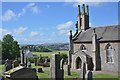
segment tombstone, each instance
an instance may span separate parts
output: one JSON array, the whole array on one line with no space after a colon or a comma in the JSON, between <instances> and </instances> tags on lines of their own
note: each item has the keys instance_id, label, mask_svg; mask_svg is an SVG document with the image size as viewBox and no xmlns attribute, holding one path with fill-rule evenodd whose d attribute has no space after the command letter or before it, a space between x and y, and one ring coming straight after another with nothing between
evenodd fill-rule
<instances>
[{"instance_id":1,"label":"tombstone","mask_svg":"<svg viewBox=\"0 0 120 80\"><path fill-rule=\"evenodd\" d=\"M63 75L64 71L65 70L61 70L60 67L60 55L58 54L52 54L50 60L50 78L53 80L59 80L57 79L62 80L64 79L64 73Z\"/></svg>"},{"instance_id":2,"label":"tombstone","mask_svg":"<svg viewBox=\"0 0 120 80\"><path fill-rule=\"evenodd\" d=\"M4 72L5 70L5 72L11 69L12 69L12 62L11 61L7 59L5 62Z\"/></svg>"},{"instance_id":3,"label":"tombstone","mask_svg":"<svg viewBox=\"0 0 120 80\"><path fill-rule=\"evenodd\" d=\"M47 60L46 58L44 63L47 64Z\"/></svg>"},{"instance_id":4,"label":"tombstone","mask_svg":"<svg viewBox=\"0 0 120 80\"><path fill-rule=\"evenodd\" d=\"M5 72L4 76L5 74L5 78L12 80L37 80L38 79L36 70L37 69L27 68L23 66L19 66L17 67L12 69L6 72Z\"/></svg>"},{"instance_id":5,"label":"tombstone","mask_svg":"<svg viewBox=\"0 0 120 80\"><path fill-rule=\"evenodd\" d=\"M38 71L39 72L43 72L42 68L38 68L37 72Z\"/></svg>"},{"instance_id":6,"label":"tombstone","mask_svg":"<svg viewBox=\"0 0 120 80\"><path fill-rule=\"evenodd\" d=\"M21 66L24 66L25 65L24 58L24 53L22 49L21 52Z\"/></svg>"},{"instance_id":7,"label":"tombstone","mask_svg":"<svg viewBox=\"0 0 120 80\"><path fill-rule=\"evenodd\" d=\"M13 68L17 67L18 65L19 67L19 61L15 60L13 62Z\"/></svg>"},{"instance_id":8,"label":"tombstone","mask_svg":"<svg viewBox=\"0 0 120 80\"><path fill-rule=\"evenodd\" d=\"M86 65L85 61L82 65L82 67L80 73L80 80L85 80L86 69Z\"/></svg>"},{"instance_id":9,"label":"tombstone","mask_svg":"<svg viewBox=\"0 0 120 80\"><path fill-rule=\"evenodd\" d=\"M62 78L64 78L64 62L65 62L63 58L62 57L60 64L60 69L62 70L60 70L62 74Z\"/></svg>"},{"instance_id":10,"label":"tombstone","mask_svg":"<svg viewBox=\"0 0 120 80\"><path fill-rule=\"evenodd\" d=\"M35 66L37 66L37 58L34 59Z\"/></svg>"},{"instance_id":11,"label":"tombstone","mask_svg":"<svg viewBox=\"0 0 120 80\"><path fill-rule=\"evenodd\" d=\"M27 67L30 68L31 68L31 62L29 60L27 63Z\"/></svg>"},{"instance_id":12,"label":"tombstone","mask_svg":"<svg viewBox=\"0 0 120 80\"><path fill-rule=\"evenodd\" d=\"M87 71L85 76L86 80L94 80L92 79L93 75L93 74L91 70L89 70Z\"/></svg>"}]
</instances>

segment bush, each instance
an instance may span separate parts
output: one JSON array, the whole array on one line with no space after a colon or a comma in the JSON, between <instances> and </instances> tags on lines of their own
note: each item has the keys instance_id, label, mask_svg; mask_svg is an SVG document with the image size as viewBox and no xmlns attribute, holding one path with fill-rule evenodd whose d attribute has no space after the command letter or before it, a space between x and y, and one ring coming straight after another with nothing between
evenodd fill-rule
<instances>
[{"instance_id":1,"label":"bush","mask_svg":"<svg viewBox=\"0 0 120 80\"><path fill-rule=\"evenodd\" d=\"M63 53L60 53L60 59L62 59L62 58L66 61L68 57L67 54Z\"/></svg>"}]
</instances>

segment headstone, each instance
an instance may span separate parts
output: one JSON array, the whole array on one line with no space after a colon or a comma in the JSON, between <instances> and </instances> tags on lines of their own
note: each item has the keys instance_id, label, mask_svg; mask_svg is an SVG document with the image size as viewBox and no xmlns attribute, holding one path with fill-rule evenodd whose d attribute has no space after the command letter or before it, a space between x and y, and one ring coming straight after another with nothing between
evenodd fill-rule
<instances>
[{"instance_id":1,"label":"headstone","mask_svg":"<svg viewBox=\"0 0 120 80\"><path fill-rule=\"evenodd\" d=\"M68 75L71 75L70 66L69 64L67 68L68 69L67 72L68 70Z\"/></svg>"},{"instance_id":2,"label":"headstone","mask_svg":"<svg viewBox=\"0 0 120 80\"><path fill-rule=\"evenodd\" d=\"M64 63L64 59L62 57L60 64L61 69L63 69Z\"/></svg>"},{"instance_id":3,"label":"headstone","mask_svg":"<svg viewBox=\"0 0 120 80\"><path fill-rule=\"evenodd\" d=\"M11 69L12 69L12 62L11 61L7 59L5 62L4 72L5 70L5 72Z\"/></svg>"},{"instance_id":4,"label":"headstone","mask_svg":"<svg viewBox=\"0 0 120 80\"><path fill-rule=\"evenodd\" d=\"M31 62L29 60L27 63L27 67L30 68L31 68Z\"/></svg>"},{"instance_id":5,"label":"headstone","mask_svg":"<svg viewBox=\"0 0 120 80\"><path fill-rule=\"evenodd\" d=\"M62 57L60 64L60 68L62 80L64 77L64 62L65 62L63 58Z\"/></svg>"},{"instance_id":6,"label":"headstone","mask_svg":"<svg viewBox=\"0 0 120 80\"><path fill-rule=\"evenodd\" d=\"M59 80L57 79L63 80L64 78L64 73L63 75L64 71L60 69L60 55L58 54L52 54L50 60L50 78L53 80L54 79L55 80Z\"/></svg>"},{"instance_id":7,"label":"headstone","mask_svg":"<svg viewBox=\"0 0 120 80\"><path fill-rule=\"evenodd\" d=\"M39 72L43 72L42 68L38 68L37 72L38 71Z\"/></svg>"},{"instance_id":8,"label":"headstone","mask_svg":"<svg viewBox=\"0 0 120 80\"><path fill-rule=\"evenodd\" d=\"M85 80L86 68L86 66L85 61L82 65L82 67L80 73L80 80Z\"/></svg>"},{"instance_id":9,"label":"headstone","mask_svg":"<svg viewBox=\"0 0 120 80\"><path fill-rule=\"evenodd\" d=\"M91 70L89 70L87 71L85 76L86 80L94 80L92 79L93 75L93 74Z\"/></svg>"},{"instance_id":10,"label":"headstone","mask_svg":"<svg viewBox=\"0 0 120 80\"><path fill-rule=\"evenodd\" d=\"M34 59L35 66L37 66L37 58Z\"/></svg>"},{"instance_id":11,"label":"headstone","mask_svg":"<svg viewBox=\"0 0 120 80\"><path fill-rule=\"evenodd\" d=\"M13 80L17 80L15 79L19 80L17 79L22 80L37 80L38 79L36 69L28 68L27 68L23 66L19 66L17 67L12 69L6 72L5 73L5 77L8 79Z\"/></svg>"},{"instance_id":12,"label":"headstone","mask_svg":"<svg viewBox=\"0 0 120 80\"><path fill-rule=\"evenodd\" d=\"M17 67L18 65L19 67L19 61L15 60L13 62L13 68Z\"/></svg>"},{"instance_id":13,"label":"headstone","mask_svg":"<svg viewBox=\"0 0 120 80\"><path fill-rule=\"evenodd\" d=\"M24 64L24 53L22 49L21 52L21 66L24 66L25 62Z\"/></svg>"}]
</instances>

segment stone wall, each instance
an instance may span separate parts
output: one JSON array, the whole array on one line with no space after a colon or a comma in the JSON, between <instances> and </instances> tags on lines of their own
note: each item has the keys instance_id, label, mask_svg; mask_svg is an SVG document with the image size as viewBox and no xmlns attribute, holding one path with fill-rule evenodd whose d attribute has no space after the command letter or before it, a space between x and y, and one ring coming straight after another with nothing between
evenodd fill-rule
<instances>
[{"instance_id":1,"label":"stone wall","mask_svg":"<svg viewBox=\"0 0 120 80\"><path fill-rule=\"evenodd\" d=\"M110 63L106 61L107 60L106 57L106 53L105 46L109 43L101 43L100 45L100 49L101 63L101 67L103 71L107 71L118 72L118 44L120 44L120 43L115 42L111 42L113 43L110 43L113 48L113 61L114 62ZM119 54L120 54L120 53L119 52Z\"/></svg>"},{"instance_id":2,"label":"stone wall","mask_svg":"<svg viewBox=\"0 0 120 80\"><path fill-rule=\"evenodd\" d=\"M101 70L106 71L118 72L118 53L120 54L119 52L120 52L118 48L118 45L120 45L120 41L119 43L117 42L109 42L113 48L113 56L114 62L110 63L107 63L106 60L106 52L105 48L108 43L100 43L100 51L101 65ZM87 51L85 52L88 54L91 56L92 56L92 43L84 43L86 44L81 43L81 44L74 44L74 53L76 54L72 54L72 68L75 69L76 68L76 64L75 61L76 63L76 58L79 56L81 59L83 57L80 52L77 52L79 48L80 50L80 46L83 44L84 45L85 45ZM77 53L75 53L76 51Z\"/></svg>"}]
</instances>

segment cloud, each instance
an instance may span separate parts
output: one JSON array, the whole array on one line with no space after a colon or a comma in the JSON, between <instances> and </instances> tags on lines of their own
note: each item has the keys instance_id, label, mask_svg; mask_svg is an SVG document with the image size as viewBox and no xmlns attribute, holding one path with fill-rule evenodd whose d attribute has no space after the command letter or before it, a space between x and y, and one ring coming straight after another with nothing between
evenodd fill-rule
<instances>
[{"instance_id":1,"label":"cloud","mask_svg":"<svg viewBox=\"0 0 120 80\"><path fill-rule=\"evenodd\" d=\"M22 11L18 13L16 13L9 9L3 14L2 19L4 21L8 21L14 18L17 18L15 19L19 18L24 15L27 11L31 11L31 12L36 14L40 13L40 10L38 6L37 7L35 3L30 3L28 4L20 10Z\"/></svg>"},{"instance_id":2,"label":"cloud","mask_svg":"<svg viewBox=\"0 0 120 80\"><path fill-rule=\"evenodd\" d=\"M4 21L8 21L16 17L16 15L13 11L9 9L9 10L6 11L2 17L3 22Z\"/></svg>"},{"instance_id":3,"label":"cloud","mask_svg":"<svg viewBox=\"0 0 120 80\"><path fill-rule=\"evenodd\" d=\"M19 27L18 29L14 29L14 33L16 34L21 35L27 30L27 27Z\"/></svg>"},{"instance_id":4,"label":"cloud","mask_svg":"<svg viewBox=\"0 0 120 80\"><path fill-rule=\"evenodd\" d=\"M0 28L0 32L2 35L11 34L11 31L10 31L6 29Z\"/></svg>"},{"instance_id":5,"label":"cloud","mask_svg":"<svg viewBox=\"0 0 120 80\"><path fill-rule=\"evenodd\" d=\"M12 32L6 29L3 29L1 26L0 31L0 40L2 40L3 36L8 34L12 34Z\"/></svg>"},{"instance_id":6,"label":"cloud","mask_svg":"<svg viewBox=\"0 0 120 80\"><path fill-rule=\"evenodd\" d=\"M32 37L36 36L40 33L36 31L32 31L30 34L31 38Z\"/></svg>"},{"instance_id":7,"label":"cloud","mask_svg":"<svg viewBox=\"0 0 120 80\"><path fill-rule=\"evenodd\" d=\"M73 24L75 24L71 21L68 21L62 24L59 24L57 27L57 29L60 31L58 31L60 35L69 35L70 28L71 30L73 28Z\"/></svg>"},{"instance_id":8,"label":"cloud","mask_svg":"<svg viewBox=\"0 0 120 80\"><path fill-rule=\"evenodd\" d=\"M68 21L68 22L61 24L60 24L57 26L59 30L70 29L72 26L73 28L73 22L72 21Z\"/></svg>"},{"instance_id":9,"label":"cloud","mask_svg":"<svg viewBox=\"0 0 120 80\"><path fill-rule=\"evenodd\" d=\"M40 10L38 6L37 7L35 3L30 3L26 5L18 15L18 17L19 17L25 14L26 12L30 10L31 11L34 13L40 13Z\"/></svg>"},{"instance_id":10,"label":"cloud","mask_svg":"<svg viewBox=\"0 0 120 80\"><path fill-rule=\"evenodd\" d=\"M31 10L32 12L37 14L41 12L40 11L38 7L39 6L35 6L31 8Z\"/></svg>"}]
</instances>

